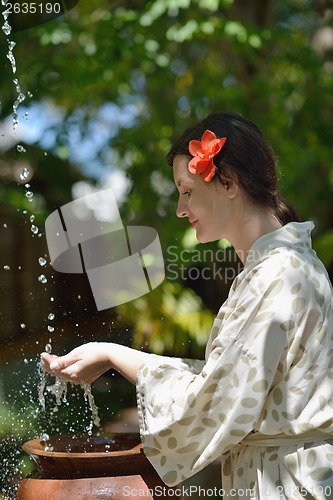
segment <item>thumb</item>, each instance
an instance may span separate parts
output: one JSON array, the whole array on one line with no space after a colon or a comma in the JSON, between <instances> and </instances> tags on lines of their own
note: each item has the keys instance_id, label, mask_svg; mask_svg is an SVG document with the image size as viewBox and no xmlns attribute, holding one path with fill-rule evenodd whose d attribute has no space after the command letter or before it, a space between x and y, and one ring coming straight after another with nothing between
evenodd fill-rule
<instances>
[{"instance_id":1,"label":"thumb","mask_svg":"<svg viewBox=\"0 0 333 500\"><path fill-rule=\"evenodd\" d=\"M73 360L70 361L66 355L61 357L51 354L45 352L41 354L42 361L48 364L50 369L53 370L57 370L66 368L68 366L74 362Z\"/></svg>"},{"instance_id":2,"label":"thumb","mask_svg":"<svg viewBox=\"0 0 333 500\"><path fill-rule=\"evenodd\" d=\"M43 363L47 363L49 365L54 362L54 361L58 359L58 356L52 354L46 353L48 352L44 352L42 353L41 354L41 359Z\"/></svg>"},{"instance_id":3,"label":"thumb","mask_svg":"<svg viewBox=\"0 0 333 500\"><path fill-rule=\"evenodd\" d=\"M69 355L65 355L61 357L55 357L50 364L50 369L53 370L62 370L69 366L73 364L78 360L72 358L74 357Z\"/></svg>"}]
</instances>

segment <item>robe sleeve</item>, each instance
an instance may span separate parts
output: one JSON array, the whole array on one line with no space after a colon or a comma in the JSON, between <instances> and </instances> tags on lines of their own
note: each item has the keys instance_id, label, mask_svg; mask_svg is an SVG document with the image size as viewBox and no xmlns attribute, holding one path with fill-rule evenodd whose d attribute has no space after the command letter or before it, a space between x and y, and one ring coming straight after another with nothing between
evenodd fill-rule
<instances>
[{"instance_id":1,"label":"robe sleeve","mask_svg":"<svg viewBox=\"0 0 333 500\"><path fill-rule=\"evenodd\" d=\"M145 454L166 484L172 487L196 473L236 445L248 434L253 431L263 409L267 394L271 387L280 358L287 345L285 322L290 320L291 308L286 292L294 285L286 279L281 279L282 267L269 262L247 274L234 288L225 306L221 308L217 321L219 326L201 369L195 369L183 361L173 363L161 356L161 362L153 367L145 365L139 370L137 380L137 398L141 437Z\"/></svg>"}]
</instances>

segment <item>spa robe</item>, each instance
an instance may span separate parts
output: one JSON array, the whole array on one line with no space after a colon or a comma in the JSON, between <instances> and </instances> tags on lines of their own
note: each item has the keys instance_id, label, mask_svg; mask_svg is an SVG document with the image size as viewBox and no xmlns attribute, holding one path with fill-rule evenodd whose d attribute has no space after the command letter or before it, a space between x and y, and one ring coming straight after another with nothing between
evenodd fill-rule
<instances>
[{"instance_id":1,"label":"spa robe","mask_svg":"<svg viewBox=\"0 0 333 500\"><path fill-rule=\"evenodd\" d=\"M146 455L167 485L175 485L196 473L216 459L221 459L224 498L290 499L309 498L333 498L333 302L332 287L325 268L311 247L312 222L292 223L257 239L251 248L244 269L233 282L227 299L220 309L214 322L207 345L204 361L173 358L151 355L152 362L141 367L137 377L137 396L141 437Z\"/></svg>"}]
</instances>

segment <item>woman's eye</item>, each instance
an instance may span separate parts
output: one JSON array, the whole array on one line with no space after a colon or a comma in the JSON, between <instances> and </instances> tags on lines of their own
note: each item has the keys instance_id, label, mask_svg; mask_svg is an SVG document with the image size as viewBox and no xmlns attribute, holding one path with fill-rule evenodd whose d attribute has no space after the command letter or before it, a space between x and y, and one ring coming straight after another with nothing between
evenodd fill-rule
<instances>
[{"instance_id":1,"label":"woman's eye","mask_svg":"<svg viewBox=\"0 0 333 500\"><path fill-rule=\"evenodd\" d=\"M190 194L190 191L186 191L181 194L185 195L190 196L191 192Z\"/></svg>"}]
</instances>

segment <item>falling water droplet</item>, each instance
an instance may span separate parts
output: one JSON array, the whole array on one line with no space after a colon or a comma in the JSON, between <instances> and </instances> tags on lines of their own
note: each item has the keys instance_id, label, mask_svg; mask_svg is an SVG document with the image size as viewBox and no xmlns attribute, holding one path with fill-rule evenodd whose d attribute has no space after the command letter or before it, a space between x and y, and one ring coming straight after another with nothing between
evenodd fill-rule
<instances>
[{"instance_id":1,"label":"falling water droplet","mask_svg":"<svg viewBox=\"0 0 333 500\"><path fill-rule=\"evenodd\" d=\"M29 222L34 222L35 218L34 214L33 216L32 214L29 219L31 221Z\"/></svg>"},{"instance_id":2,"label":"falling water droplet","mask_svg":"<svg viewBox=\"0 0 333 500\"><path fill-rule=\"evenodd\" d=\"M48 327L48 331L51 333L54 332L54 327L49 325Z\"/></svg>"},{"instance_id":3,"label":"falling water droplet","mask_svg":"<svg viewBox=\"0 0 333 500\"><path fill-rule=\"evenodd\" d=\"M25 167L21 173L20 172L20 176L21 180L25 180L29 177L30 173L29 169Z\"/></svg>"},{"instance_id":4,"label":"falling water droplet","mask_svg":"<svg viewBox=\"0 0 333 500\"><path fill-rule=\"evenodd\" d=\"M45 443L50 439L48 434L45 433L41 435L41 440L44 444Z\"/></svg>"},{"instance_id":5,"label":"falling water droplet","mask_svg":"<svg viewBox=\"0 0 333 500\"><path fill-rule=\"evenodd\" d=\"M91 384L81 384L81 387L84 391L84 399L88 402L90 409L92 413L92 424L93 424L97 427L101 426L100 425L100 419L98 413L98 408L95 403L93 394L92 393L91 388Z\"/></svg>"},{"instance_id":6,"label":"falling water droplet","mask_svg":"<svg viewBox=\"0 0 333 500\"><path fill-rule=\"evenodd\" d=\"M16 71L16 62L15 58L13 54L13 50L16 44L14 41L12 41L8 40L8 50L7 57L11 63L12 69L12 71L15 75ZM14 83L16 84L16 82L14 79Z\"/></svg>"},{"instance_id":7,"label":"falling water droplet","mask_svg":"<svg viewBox=\"0 0 333 500\"><path fill-rule=\"evenodd\" d=\"M6 230L7 228L8 227L6 223L4 223L3 226Z\"/></svg>"},{"instance_id":8,"label":"falling water droplet","mask_svg":"<svg viewBox=\"0 0 333 500\"><path fill-rule=\"evenodd\" d=\"M38 234L39 230L39 228L33 224L31 226L31 232L34 234Z\"/></svg>"},{"instance_id":9,"label":"falling water droplet","mask_svg":"<svg viewBox=\"0 0 333 500\"><path fill-rule=\"evenodd\" d=\"M5 34L5 35L9 36L11 32L12 29L7 20L6 20L3 26L2 25L2 29Z\"/></svg>"},{"instance_id":10,"label":"falling water droplet","mask_svg":"<svg viewBox=\"0 0 333 500\"><path fill-rule=\"evenodd\" d=\"M41 257L37 260L39 261L39 265L43 267L44 266L46 265L47 261L42 257Z\"/></svg>"},{"instance_id":11,"label":"falling water droplet","mask_svg":"<svg viewBox=\"0 0 333 500\"><path fill-rule=\"evenodd\" d=\"M5 270L10 270L10 266L6 265L4 265L3 268Z\"/></svg>"},{"instance_id":12,"label":"falling water droplet","mask_svg":"<svg viewBox=\"0 0 333 500\"><path fill-rule=\"evenodd\" d=\"M50 320L54 320L55 319L55 315L52 313L51 312L48 316L49 321Z\"/></svg>"},{"instance_id":13,"label":"falling water droplet","mask_svg":"<svg viewBox=\"0 0 333 500\"><path fill-rule=\"evenodd\" d=\"M25 323L21 323L20 326L23 330L26 326Z\"/></svg>"},{"instance_id":14,"label":"falling water droplet","mask_svg":"<svg viewBox=\"0 0 333 500\"><path fill-rule=\"evenodd\" d=\"M25 196L29 199L27 200L32 201L33 197L33 192L29 191L28 190L25 194Z\"/></svg>"},{"instance_id":15,"label":"falling water droplet","mask_svg":"<svg viewBox=\"0 0 333 500\"><path fill-rule=\"evenodd\" d=\"M22 153L26 152L26 150L22 145L17 145L17 146L16 148L18 152L24 152Z\"/></svg>"},{"instance_id":16,"label":"falling water droplet","mask_svg":"<svg viewBox=\"0 0 333 500\"><path fill-rule=\"evenodd\" d=\"M38 281L39 281L44 284L47 282L47 279L44 274L42 274L38 277Z\"/></svg>"},{"instance_id":17,"label":"falling water droplet","mask_svg":"<svg viewBox=\"0 0 333 500\"><path fill-rule=\"evenodd\" d=\"M17 109L20 104L24 101L26 97L22 92L19 84L17 78L12 81L14 82L17 94L17 97L13 105L13 122L14 130L18 124L18 116ZM10 49L7 55L7 57L10 59L14 74L16 71L16 62L14 57ZM14 47L15 45L14 41L10 43L14 43Z\"/></svg>"},{"instance_id":18,"label":"falling water droplet","mask_svg":"<svg viewBox=\"0 0 333 500\"><path fill-rule=\"evenodd\" d=\"M52 347L50 343L47 343L45 346L45 351L49 354L51 354L52 350Z\"/></svg>"}]
</instances>

